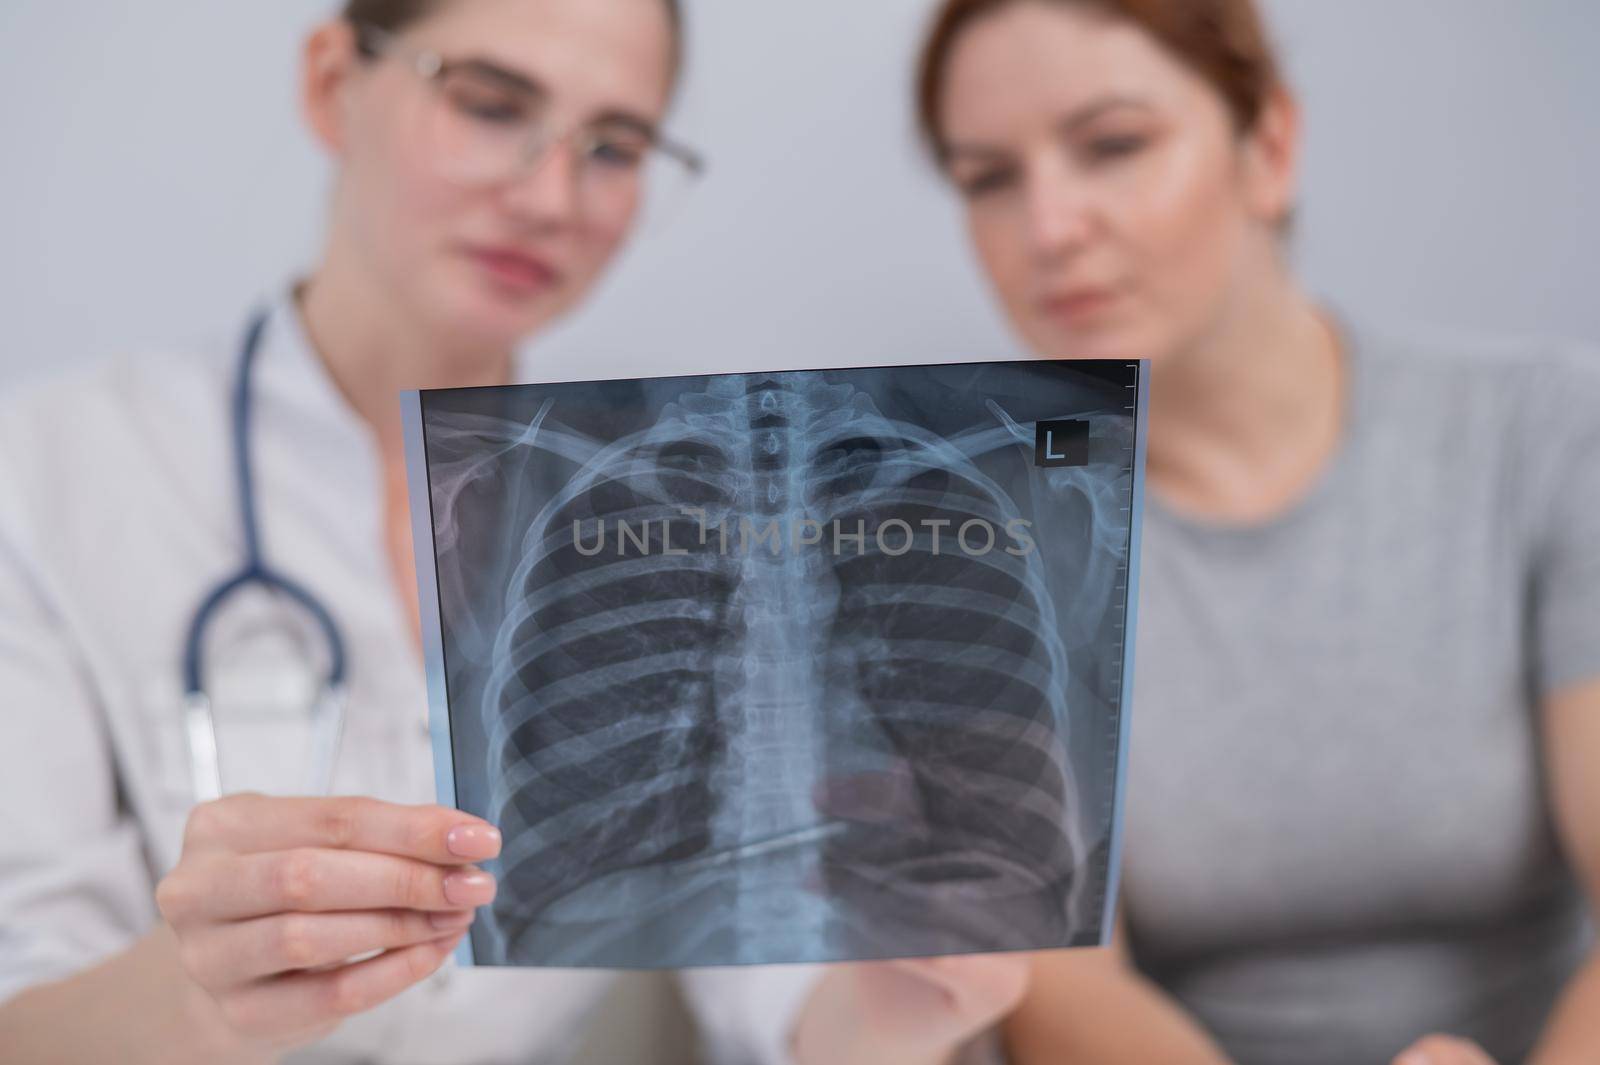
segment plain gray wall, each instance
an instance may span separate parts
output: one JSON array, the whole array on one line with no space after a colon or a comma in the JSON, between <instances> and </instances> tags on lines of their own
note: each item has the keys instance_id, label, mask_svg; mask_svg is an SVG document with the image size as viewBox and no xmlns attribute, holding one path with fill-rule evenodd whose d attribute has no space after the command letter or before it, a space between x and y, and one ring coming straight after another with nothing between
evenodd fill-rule
<instances>
[{"instance_id":1,"label":"plain gray wall","mask_svg":"<svg viewBox=\"0 0 1600 1065\"><path fill-rule=\"evenodd\" d=\"M916 153L907 96L913 41L931 0L690 0L693 71L674 129L712 155L713 174L665 236L638 245L585 311L539 343L552 377L581 352L586 375L990 357L1014 350L968 257L954 208ZM327 175L293 108L299 36L333 0L218 5L214 0L3 0L0 12L0 316L0 385L80 359L237 328L249 303L313 257ZM1351 309L1397 320L1600 339L1600 310L1587 251L1600 243L1600 215L1582 194L1599 185L1600 12L1590 0L1280 0L1271 4L1292 74L1308 101L1310 140L1300 255L1313 287Z\"/></svg>"}]
</instances>

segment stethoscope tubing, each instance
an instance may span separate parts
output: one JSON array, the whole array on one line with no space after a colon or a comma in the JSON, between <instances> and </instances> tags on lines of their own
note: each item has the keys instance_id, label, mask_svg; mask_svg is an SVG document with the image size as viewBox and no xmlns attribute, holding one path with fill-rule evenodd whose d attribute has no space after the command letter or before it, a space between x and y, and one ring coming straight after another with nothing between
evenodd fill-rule
<instances>
[{"instance_id":1,"label":"stethoscope tubing","mask_svg":"<svg viewBox=\"0 0 1600 1065\"><path fill-rule=\"evenodd\" d=\"M206 631L216 613L238 592L254 586L287 597L307 613L323 634L328 654L328 676L312 712L313 734L310 787L319 794L328 790L343 724L347 662L344 638L330 611L310 590L269 566L264 557L258 513L251 442L254 368L271 315L266 310L253 315L240 346L230 405L234 475L243 545L243 563L235 573L218 583L201 601L188 627L182 657L185 727L190 752L192 784L197 803L219 798L222 793L214 710L205 687L204 646Z\"/></svg>"}]
</instances>

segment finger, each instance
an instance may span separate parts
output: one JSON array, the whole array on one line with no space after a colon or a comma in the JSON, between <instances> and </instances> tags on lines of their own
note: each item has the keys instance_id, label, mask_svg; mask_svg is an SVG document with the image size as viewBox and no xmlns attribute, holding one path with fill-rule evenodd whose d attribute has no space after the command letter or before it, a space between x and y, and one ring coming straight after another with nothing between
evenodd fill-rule
<instances>
[{"instance_id":1,"label":"finger","mask_svg":"<svg viewBox=\"0 0 1600 1065\"><path fill-rule=\"evenodd\" d=\"M1458 1065L1455 1054L1435 1044L1430 1047L1417 1046L1409 1049L1396 1058L1394 1065Z\"/></svg>"},{"instance_id":2,"label":"finger","mask_svg":"<svg viewBox=\"0 0 1600 1065\"><path fill-rule=\"evenodd\" d=\"M822 815L858 822L884 824L921 820L923 816L916 780L908 766L899 765L886 770L823 779L814 786L813 803Z\"/></svg>"},{"instance_id":3,"label":"finger","mask_svg":"<svg viewBox=\"0 0 1600 1065\"><path fill-rule=\"evenodd\" d=\"M1436 1034L1422 1039L1393 1060L1396 1065L1495 1065L1494 1060L1475 1043L1452 1036Z\"/></svg>"},{"instance_id":4,"label":"finger","mask_svg":"<svg viewBox=\"0 0 1600 1065\"><path fill-rule=\"evenodd\" d=\"M963 1017L988 1017L1003 1014L1016 1005L1026 990L1031 970L1028 956L1021 954L969 955L934 958L899 959L888 963L911 977L926 981L943 992L952 1010Z\"/></svg>"},{"instance_id":5,"label":"finger","mask_svg":"<svg viewBox=\"0 0 1600 1065\"><path fill-rule=\"evenodd\" d=\"M181 929L199 922L243 919L281 913L399 909L437 911L468 909L487 904L495 895L494 877L474 867L447 867L381 854L306 848L281 852L221 857L193 862L183 874L170 876L161 884L163 912Z\"/></svg>"},{"instance_id":6,"label":"finger","mask_svg":"<svg viewBox=\"0 0 1600 1065\"><path fill-rule=\"evenodd\" d=\"M1449 1065L1495 1065L1493 1059L1477 1044L1469 1040L1453 1038L1449 1041L1456 1056Z\"/></svg>"},{"instance_id":7,"label":"finger","mask_svg":"<svg viewBox=\"0 0 1600 1065\"><path fill-rule=\"evenodd\" d=\"M271 977L216 997L227 1023L242 1035L262 1039L282 1038L283 1034L318 1028L377 1007L435 972L463 937L459 931L434 941L388 951L379 956L327 971Z\"/></svg>"},{"instance_id":8,"label":"finger","mask_svg":"<svg viewBox=\"0 0 1600 1065\"><path fill-rule=\"evenodd\" d=\"M1435 1041L1437 1049L1429 1049L1430 1059L1438 1061L1438 1065L1495 1065L1476 1044L1464 1039L1450 1036L1436 1036Z\"/></svg>"},{"instance_id":9,"label":"finger","mask_svg":"<svg viewBox=\"0 0 1600 1065\"><path fill-rule=\"evenodd\" d=\"M234 795L194 808L185 832L185 849L231 851L237 853L278 851L304 847L375 852L440 864L460 864L490 860L498 855L502 836L491 824L460 811L434 805L406 806L360 797L310 798L276 797L248 793Z\"/></svg>"},{"instance_id":10,"label":"finger","mask_svg":"<svg viewBox=\"0 0 1600 1065\"><path fill-rule=\"evenodd\" d=\"M281 914L212 927L185 938L181 951L185 968L201 987L224 988L270 976L345 962L357 956L429 942L465 929L475 916L471 910L428 913L409 909L347 913L303 913Z\"/></svg>"}]
</instances>

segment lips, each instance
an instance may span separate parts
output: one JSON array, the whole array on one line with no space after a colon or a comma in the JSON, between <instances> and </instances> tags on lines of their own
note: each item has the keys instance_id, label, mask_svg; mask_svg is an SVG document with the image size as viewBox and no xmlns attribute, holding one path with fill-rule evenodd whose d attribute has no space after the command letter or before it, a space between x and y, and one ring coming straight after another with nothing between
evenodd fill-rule
<instances>
[{"instance_id":1,"label":"lips","mask_svg":"<svg viewBox=\"0 0 1600 1065\"><path fill-rule=\"evenodd\" d=\"M1122 292L1117 288L1106 286L1084 286L1076 288L1062 290L1045 296L1038 302L1044 313L1067 324L1078 324L1101 316L1116 306L1122 297Z\"/></svg>"},{"instance_id":2,"label":"lips","mask_svg":"<svg viewBox=\"0 0 1600 1065\"><path fill-rule=\"evenodd\" d=\"M560 273L551 263L531 253L510 247L474 246L467 249L469 256L497 283L519 294L534 295L554 287L560 281Z\"/></svg>"}]
</instances>

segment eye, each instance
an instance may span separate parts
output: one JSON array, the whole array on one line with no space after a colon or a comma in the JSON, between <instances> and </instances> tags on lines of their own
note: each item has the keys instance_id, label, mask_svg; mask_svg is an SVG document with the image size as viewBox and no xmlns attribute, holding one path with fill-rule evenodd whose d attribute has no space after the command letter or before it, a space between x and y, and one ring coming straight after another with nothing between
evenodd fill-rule
<instances>
[{"instance_id":1,"label":"eye","mask_svg":"<svg viewBox=\"0 0 1600 1065\"><path fill-rule=\"evenodd\" d=\"M513 100L463 100L458 105L461 111L468 116L484 123L494 125L520 125L526 120L526 109Z\"/></svg>"},{"instance_id":2,"label":"eye","mask_svg":"<svg viewBox=\"0 0 1600 1065\"><path fill-rule=\"evenodd\" d=\"M456 113L470 120L492 126L514 126L526 124L532 116L532 105L525 97L481 79L468 76L450 78L443 86L445 98Z\"/></svg>"},{"instance_id":3,"label":"eye","mask_svg":"<svg viewBox=\"0 0 1600 1065\"><path fill-rule=\"evenodd\" d=\"M999 193L1013 187L1016 181L1016 171L1010 167L993 167L962 174L954 175L953 180L963 196L969 199L976 199Z\"/></svg>"},{"instance_id":4,"label":"eye","mask_svg":"<svg viewBox=\"0 0 1600 1065\"><path fill-rule=\"evenodd\" d=\"M648 140L635 136L605 134L596 137L590 146L589 158L604 166L625 170L637 169L643 162L650 148Z\"/></svg>"},{"instance_id":5,"label":"eye","mask_svg":"<svg viewBox=\"0 0 1600 1065\"><path fill-rule=\"evenodd\" d=\"M1139 153L1149 144L1149 138L1141 134L1122 134L1096 137L1089 141L1085 147L1085 155L1093 162L1111 162L1130 157Z\"/></svg>"}]
</instances>

